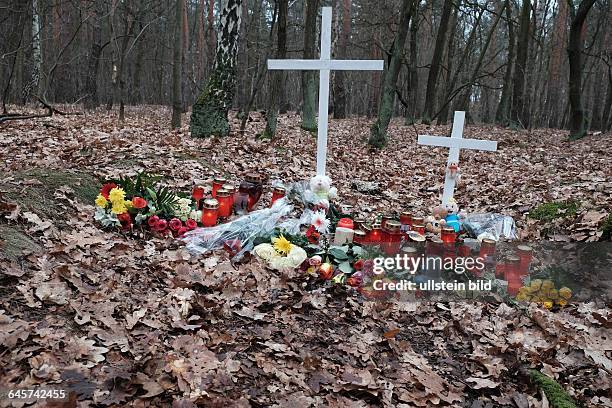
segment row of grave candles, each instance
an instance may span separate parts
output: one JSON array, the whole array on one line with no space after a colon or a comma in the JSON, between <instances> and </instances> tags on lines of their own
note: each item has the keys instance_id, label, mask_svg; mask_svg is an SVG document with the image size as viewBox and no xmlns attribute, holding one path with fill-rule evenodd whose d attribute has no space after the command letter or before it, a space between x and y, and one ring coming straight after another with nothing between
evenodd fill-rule
<instances>
[{"instance_id":1,"label":"row of grave candles","mask_svg":"<svg viewBox=\"0 0 612 408\"><path fill-rule=\"evenodd\" d=\"M237 188L232 184L227 182L226 178L218 177L214 178L212 182L212 187L211 198L204 199L206 187L198 185L193 188L192 195L193 199L196 200L196 207L202 209L202 215L201 222L204 227L211 227L216 225L219 219L224 220L230 217L233 213L240 214L245 214L253 209L257 204L263 192L262 176L252 173L247 175ZM277 200L285 196L285 190L280 187L274 188L271 205Z\"/></svg>"}]
</instances>

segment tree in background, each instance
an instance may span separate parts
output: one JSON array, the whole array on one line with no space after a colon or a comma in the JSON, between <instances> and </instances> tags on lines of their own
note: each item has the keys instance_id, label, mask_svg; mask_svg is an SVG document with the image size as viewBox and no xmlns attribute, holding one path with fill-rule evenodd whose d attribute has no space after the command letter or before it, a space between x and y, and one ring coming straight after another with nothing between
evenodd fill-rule
<instances>
[{"instance_id":1,"label":"tree in background","mask_svg":"<svg viewBox=\"0 0 612 408\"><path fill-rule=\"evenodd\" d=\"M184 36L183 31L183 25L185 0L176 0L175 15L175 28L174 33L175 37L175 41L173 49L173 98L171 127L174 129L180 128L181 124L182 104L182 76L183 44L182 40Z\"/></svg>"},{"instance_id":2,"label":"tree in background","mask_svg":"<svg viewBox=\"0 0 612 408\"><path fill-rule=\"evenodd\" d=\"M313 132L317 131L316 111L317 77L318 73L314 71L302 71L302 91L303 99L301 128ZM305 0L306 15L304 25L304 46L303 59L312 59L316 58L315 54L317 47L316 35L317 31L317 23L319 7L319 0Z\"/></svg>"},{"instance_id":3,"label":"tree in background","mask_svg":"<svg viewBox=\"0 0 612 408\"><path fill-rule=\"evenodd\" d=\"M281 92L285 84L284 78L286 74L281 70L276 70L269 74L271 78L270 84L271 90L270 106L267 111L266 118L266 126L261 138L273 138L276 132L278 116L281 102ZM288 0L277 0L279 9L278 14L277 45L276 59L285 59L287 52L287 26Z\"/></svg>"},{"instance_id":4,"label":"tree in background","mask_svg":"<svg viewBox=\"0 0 612 408\"><path fill-rule=\"evenodd\" d=\"M571 19L568 48L567 47L570 71L569 76L570 124L570 139L574 140L586 136L587 124L582 103L582 73L583 65L582 61L583 43L582 33L585 21L590 10L595 2L595 0L582 0L577 11L572 0L567 0L570 8Z\"/></svg>"},{"instance_id":5,"label":"tree in background","mask_svg":"<svg viewBox=\"0 0 612 408\"><path fill-rule=\"evenodd\" d=\"M242 9L240 0L225 0L221 14L220 35L218 39L214 67L207 84L193 106L190 125L191 135L195 137L224 136L228 135L230 130L227 116L233 100L236 80L236 57Z\"/></svg>"},{"instance_id":6,"label":"tree in background","mask_svg":"<svg viewBox=\"0 0 612 408\"><path fill-rule=\"evenodd\" d=\"M376 121L372 126L368 143L372 146L378 148L383 148L387 141L387 132L388 126L393 114L397 89L397 80L401 65L402 56L410 24L410 20L415 8L416 3L415 0L403 0L402 5L400 20L396 36L391 47L386 71L384 72L383 87L381 94L381 100L379 106L378 117Z\"/></svg>"},{"instance_id":7,"label":"tree in background","mask_svg":"<svg viewBox=\"0 0 612 408\"><path fill-rule=\"evenodd\" d=\"M430 124L435 108L436 90L437 82L445 46L446 37L449 26L451 12L452 2L451 0L444 0L444 3L440 23L437 34L433 56L431 62L428 76L423 117L422 116L423 123Z\"/></svg>"},{"instance_id":8,"label":"tree in background","mask_svg":"<svg viewBox=\"0 0 612 408\"><path fill-rule=\"evenodd\" d=\"M520 17L519 26L519 33L514 76L513 83L513 94L511 108L511 119L510 124L512 128L528 127L529 125L524 114L525 104L525 80L527 73L526 67L528 54L530 32L530 24L531 0L523 0Z\"/></svg>"},{"instance_id":9,"label":"tree in background","mask_svg":"<svg viewBox=\"0 0 612 408\"><path fill-rule=\"evenodd\" d=\"M336 59L348 59L348 50L351 27L351 0L336 0L337 5L340 1L342 14L336 11L335 16L338 22L340 20L339 16L342 16L342 23L338 30L338 46L335 51ZM346 118L347 88L346 90L345 77L346 73L343 70L333 71L334 78L333 85L333 114L335 119L341 119Z\"/></svg>"}]
</instances>

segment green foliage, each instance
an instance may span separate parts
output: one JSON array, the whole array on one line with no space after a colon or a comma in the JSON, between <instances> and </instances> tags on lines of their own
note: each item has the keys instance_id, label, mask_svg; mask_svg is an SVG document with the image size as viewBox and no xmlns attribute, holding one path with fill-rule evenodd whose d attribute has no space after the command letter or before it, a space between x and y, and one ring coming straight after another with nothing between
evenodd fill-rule
<instances>
[{"instance_id":1,"label":"green foliage","mask_svg":"<svg viewBox=\"0 0 612 408\"><path fill-rule=\"evenodd\" d=\"M119 179L111 180L125 191L127 197L139 196L140 197L146 197L148 189L153 189L156 184L161 180L161 176L156 176L150 175L144 172L140 172L134 177L124 176L120 176Z\"/></svg>"},{"instance_id":2,"label":"green foliage","mask_svg":"<svg viewBox=\"0 0 612 408\"><path fill-rule=\"evenodd\" d=\"M567 216L575 216L580 203L573 201L566 201L564 202L557 202L545 203L529 211L529 217L535 219L545 221L550 221Z\"/></svg>"},{"instance_id":3,"label":"green foliage","mask_svg":"<svg viewBox=\"0 0 612 408\"><path fill-rule=\"evenodd\" d=\"M550 403L552 408L576 408L577 406L575 402L559 383L538 371L533 369L528 371L531 379L545 394Z\"/></svg>"},{"instance_id":4,"label":"green foliage","mask_svg":"<svg viewBox=\"0 0 612 408\"><path fill-rule=\"evenodd\" d=\"M147 188L147 194L145 195L149 203L149 206L154 208L155 213L165 218L169 218L173 217L179 197L168 188L160 185L156 191L151 188Z\"/></svg>"}]
</instances>

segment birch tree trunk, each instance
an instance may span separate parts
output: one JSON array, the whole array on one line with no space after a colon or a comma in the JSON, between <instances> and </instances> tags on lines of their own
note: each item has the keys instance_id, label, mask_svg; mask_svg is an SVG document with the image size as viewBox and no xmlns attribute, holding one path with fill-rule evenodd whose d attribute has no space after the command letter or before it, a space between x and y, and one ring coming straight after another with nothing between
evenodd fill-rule
<instances>
[{"instance_id":1,"label":"birch tree trunk","mask_svg":"<svg viewBox=\"0 0 612 408\"><path fill-rule=\"evenodd\" d=\"M42 98L45 96L41 94L42 85L41 87L42 60L40 32L41 31L40 16L38 8L38 0L32 0L32 24L31 28L32 44L32 55L31 78L29 82L24 89L23 96L24 104L29 99L32 91L36 92L37 96Z\"/></svg>"},{"instance_id":2,"label":"birch tree trunk","mask_svg":"<svg viewBox=\"0 0 612 408\"><path fill-rule=\"evenodd\" d=\"M218 38L215 62L213 70L203 91L194 104L191 118L190 129L192 137L227 136L230 130L227 116L234 96L236 79L236 58L242 9L241 4L242 0L225 0L221 13L220 34Z\"/></svg>"},{"instance_id":3,"label":"birch tree trunk","mask_svg":"<svg viewBox=\"0 0 612 408\"><path fill-rule=\"evenodd\" d=\"M397 81L398 76L402 63L402 55L408 33L411 17L415 7L415 0L403 0L402 5L400 20L397 33L393 43L387 69L384 74L383 85L377 120L372 126L368 143L372 146L378 148L384 147L387 141L387 129L393 114L395 101Z\"/></svg>"}]
</instances>

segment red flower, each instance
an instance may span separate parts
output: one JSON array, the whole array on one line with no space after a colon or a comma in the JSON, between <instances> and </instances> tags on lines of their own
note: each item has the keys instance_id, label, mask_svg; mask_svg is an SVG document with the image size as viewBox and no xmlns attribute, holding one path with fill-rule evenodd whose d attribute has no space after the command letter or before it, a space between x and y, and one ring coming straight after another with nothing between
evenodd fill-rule
<instances>
[{"instance_id":1,"label":"red flower","mask_svg":"<svg viewBox=\"0 0 612 408\"><path fill-rule=\"evenodd\" d=\"M356 272L347 279L347 284L353 287L357 287L361 286L363 282L363 278L361 272Z\"/></svg>"},{"instance_id":2,"label":"red flower","mask_svg":"<svg viewBox=\"0 0 612 408\"><path fill-rule=\"evenodd\" d=\"M128 230L132 228L132 223L131 216L127 213L122 213L124 214L119 214L117 217L118 219L121 223L122 227L124 230Z\"/></svg>"},{"instance_id":3,"label":"red flower","mask_svg":"<svg viewBox=\"0 0 612 408\"><path fill-rule=\"evenodd\" d=\"M190 230L186 227L182 227L178 230L177 235L178 237L182 237L185 233L189 231Z\"/></svg>"},{"instance_id":4,"label":"red flower","mask_svg":"<svg viewBox=\"0 0 612 408\"><path fill-rule=\"evenodd\" d=\"M359 271L362 270L364 263L365 262L361 259L357 260L353 265L355 269Z\"/></svg>"},{"instance_id":5,"label":"red flower","mask_svg":"<svg viewBox=\"0 0 612 408\"><path fill-rule=\"evenodd\" d=\"M308 229L305 234L309 243L314 244L318 243L320 237L320 233L316 231L315 226L311 225Z\"/></svg>"},{"instance_id":6,"label":"red flower","mask_svg":"<svg viewBox=\"0 0 612 408\"><path fill-rule=\"evenodd\" d=\"M178 231L183 225L180 219L176 218L174 218L169 222L169 226L172 231Z\"/></svg>"},{"instance_id":7,"label":"red flower","mask_svg":"<svg viewBox=\"0 0 612 408\"><path fill-rule=\"evenodd\" d=\"M163 232L167 229L168 225L168 223L166 220L160 219L157 223L153 228L155 231L159 232Z\"/></svg>"},{"instance_id":8,"label":"red flower","mask_svg":"<svg viewBox=\"0 0 612 408\"><path fill-rule=\"evenodd\" d=\"M185 224L188 229L188 230L192 230L197 228L197 226L198 226L196 221L192 219L188 219Z\"/></svg>"},{"instance_id":9,"label":"red flower","mask_svg":"<svg viewBox=\"0 0 612 408\"><path fill-rule=\"evenodd\" d=\"M150 217L147 222L148 222L149 227L153 228L156 227L156 226L160 220L158 216L154 215Z\"/></svg>"},{"instance_id":10,"label":"red flower","mask_svg":"<svg viewBox=\"0 0 612 408\"><path fill-rule=\"evenodd\" d=\"M132 198L132 204L133 208L140 209L144 208L147 206L147 202L145 199L136 196Z\"/></svg>"},{"instance_id":11,"label":"red flower","mask_svg":"<svg viewBox=\"0 0 612 408\"><path fill-rule=\"evenodd\" d=\"M108 200L109 198L109 194L112 189L117 187L117 185L113 183L107 183L103 185L100 191L100 193L104 198Z\"/></svg>"}]
</instances>

